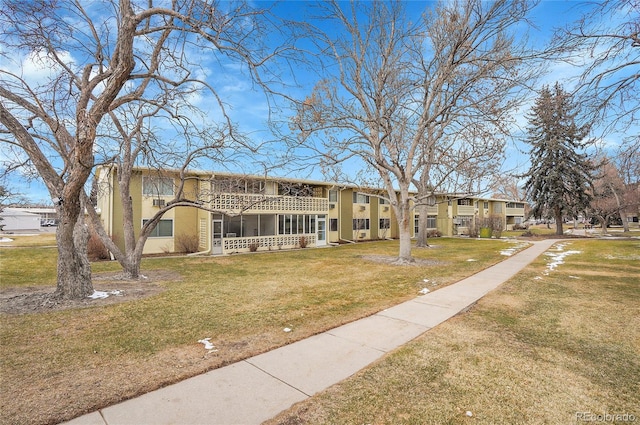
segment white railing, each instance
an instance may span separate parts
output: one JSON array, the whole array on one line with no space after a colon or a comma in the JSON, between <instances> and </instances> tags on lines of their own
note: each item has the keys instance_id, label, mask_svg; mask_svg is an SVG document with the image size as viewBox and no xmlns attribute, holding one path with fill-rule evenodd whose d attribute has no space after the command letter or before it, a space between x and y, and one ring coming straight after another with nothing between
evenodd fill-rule
<instances>
[{"instance_id":1,"label":"white railing","mask_svg":"<svg viewBox=\"0 0 640 425\"><path fill-rule=\"evenodd\" d=\"M273 250L286 249L300 247L301 238L305 238L305 241L308 247L315 246L316 242L316 234L301 234L297 235L283 235L263 236L245 237L223 238L223 246L225 253L251 250L253 246L258 250Z\"/></svg>"},{"instance_id":2,"label":"white railing","mask_svg":"<svg viewBox=\"0 0 640 425\"><path fill-rule=\"evenodd\" d=\"M273 213L285 212L310 213L326 213L329 208L328 199L324 198L283 196L273 195L251 194L215 194L210 201L210 208L214 210L224 212L228 214L272 212Z\"/></svg>"}]
</instances>

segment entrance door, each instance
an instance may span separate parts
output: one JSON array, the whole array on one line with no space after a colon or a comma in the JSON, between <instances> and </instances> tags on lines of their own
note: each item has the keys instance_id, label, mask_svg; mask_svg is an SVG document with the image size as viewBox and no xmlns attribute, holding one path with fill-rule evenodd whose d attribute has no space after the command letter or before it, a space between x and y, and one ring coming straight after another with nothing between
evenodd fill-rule
<instances>
[{"instance_id":1,"label":"entrance door","mask_svg":"<svg viewBox=\"0 0 640 425\"><path fill-rule=\"evenodd\" d=\"M317 237L316 246L325 246L326 244L326 217L323 215L319 215L317 219Z\"/></svg>"},{"instance_id":2,"label":"entrance door","mask_svg":"<svg viewBox=\"0 0 640 425\"><path fill-rule=\"evenodd\" d=\"M212 223L212 252L211 250L212 255L221 255L223 252L222 242L223 232L222 234L223 228L223 221L219 219L214 219Z\"/></svg>"}]
</instances>

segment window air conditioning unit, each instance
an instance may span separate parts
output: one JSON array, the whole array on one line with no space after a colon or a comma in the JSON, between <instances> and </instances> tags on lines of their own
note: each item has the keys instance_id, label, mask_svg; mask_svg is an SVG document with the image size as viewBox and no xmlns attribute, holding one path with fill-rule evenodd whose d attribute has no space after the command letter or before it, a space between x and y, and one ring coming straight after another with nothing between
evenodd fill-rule
<instances>
[{"instance_id":1,"label":"window air conditioning unit","mask_svg":"<svg viewBox=\"0 0 640 425\"><path fill-rule=\"evenodd\" d=\"M329 209L335 209L335 204L329 204Z\"/></svg>"},{"instance_id":2,"label":"window air conditioning unit","mask_svg":"<svg viewBox=\"0 0 640 425\"><path fill-rule=\"evenodd\" d=\"M153 206L156 207L164 207L165 205L165 200L163 199L153 199Z\"/></svg>"},{"instance_id":3,"label":"window air conditioning unit","mask_svg":"<svg viewBox=\"0 0 640 425\"><path fill-rule=\"evenodd\" d=\"M389 211L389 207L387 206L385 206L383 210L384 212L388 212Z\"/></svg>"},{"instance_id":4,"label":"window air conditioning unit","mask_svg":"<svg viewBox=\"0 0 640 425\"><path fill-rule=\"evenodd\" d=\"M362 239L366 237L366 233L360 233L360 238Z\"/></svg>"},{"instance_id":5,"label":"window air conditioning unit","mask_svg":"<svg viewBox=\"0 0 640 425\"><path fill-rule=\"evenodd\" d=\"M237 234L235 233L226 233L226 237L229 238L233 238L237 237Z\"/></svg>"},{"instance_id":6,"label":"window air conditioning unit","mask_svg":"<svg viewBox=\"0 0 640 425\"><path fill-rule=\"evenodd\" d=\"M364 211L365 210L365 206L360 206L360 211Z\"/></svg>"}]
</instances>

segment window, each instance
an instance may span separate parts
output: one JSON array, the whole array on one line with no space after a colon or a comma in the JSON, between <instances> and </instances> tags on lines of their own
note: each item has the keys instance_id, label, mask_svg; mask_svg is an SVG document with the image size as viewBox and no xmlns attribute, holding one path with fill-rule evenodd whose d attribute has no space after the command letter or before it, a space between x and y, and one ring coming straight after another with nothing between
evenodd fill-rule
<instances>
[{"instance_id":1,"label":"window","mask_svg":"<svg viewBox=\"0 0 640 425\"><path fill-rule=\"evenodd\" d=\"M370 228L370 219L353 219L353 230L369 230Z\"/></svg>"},{"instance_id":2,"label":"window","mask_svg":"<svg viewBox=\"0 0 640 425\"><path fill-rule=\"evenodd\" d=\"M278 234L295 234L316 233L316 216L314 215L280 214L282 215L278 215Z\"/></svg>"},{"instance_id":3,"label":"window","mask_svg":"<svg viewBox=\"0 0 640 425\"><path fill-rule=\"evenodd\" d=\"M148 196L173 196L173 179L165 177L154 177L144 176L143 179L143 195Z\"/></svg>"},{"instance_id":4,"label":"window","mask_svg":"<svg viewBox=\"0 0 640 425\"><path fill-rule=\"evenodd\" d=\"M383 218L379 220L379 228L382 229L390 229L390 219L388 218Z\"/></svg>"},{"instance_id":5,"label":"window","mask_svg":"<svg viewBox=\"0 0 640 425\"><path fill-rule=\"evenodd\" d=\"M493 204L493 212L496 213L502 213L502 203L498 202L497 202Z\"/></svg>"},{"instance_id":6,"label":"window","mask_svg":"<svg viewBox=\"0 0 640 425\"><path fill-rule=\"evenodd\" d=\"M467 198L463 198L465 199L458 199L458 200L457 204L461 206L472 206L472 200Z\"/></svg>"},{"instance_id":7,"label":"window","mask_svg":"<svg viewBox=\"0 0 640 425\"><path fill-rule=\"evenodd\" d=\"M488 211L489 207L489 203L488 201L484 201L484 209L487 209Z\"/></svg>"},{"instance_id":8,"label":"window","mask_svg":"<svg viewBox=\"0 0 640 425\"><path fill-rule=\"evenodd\" d=\"M388 199L384 198L379 198L379 204L382 205L388 204L390 203Z\"/></svg>"},{"instance_id":9,"label":"window","mask_svg":"<svg viewBox=\"0 0 640 425\"><path fill-rule=\"evenodd\" d=\"M433 215L431 215L427 217L427 228L437 228L437 216Z\"/></svg>"},{"instance_id":10,"label":"window","mask_svg":"<svg viewBox=\"0 0 640 425\"><path fill-rule=\"evenodd\" d=\"M434 196L429 196L426 200L427 205L430 206L435 206L436 204L436 197Z\"/></svg>"},{"instance_id":11,"label":"window","mask_svg":"<svg viewBox=\"0 0 640 425\"><path fill-rule=\"evenodd\" d=\"M149 236L150 238L157 237L173 237L173 219L161 219ZM147 219L143 219L143 225L150 221Z\"/></svg>"},{"instance_id":12,"label":"window","mask_svg":"<svg viewBox=\"0 0 640 425\"><path fill-rule=\"evenodd\" d=\"M356 203L369 204L370 202L369 196L367 195L356 192L354 192L353 195L353 203Z\"/></svg>"},{"instance_id":13,"label":"window","mask_svg":"<svg viewBox=\"0 0 640 425\"><path fill-rule=\"evenodd\" d=\"M238 178L231 178L219 177L212 181L213 191L216 193L238 193L259 194L265 192L265 183L261 180L250 180Z\"/></svg>"},{"instance_id":14,"label":"window","mask_svg":"<svg viewBox=\"0 0 640 425\"><path fill-rule=\"evenodd\" d=\"M310 197L314 196L314 189L310 186L305 184L295 183L278 183L278 194L281 195L299 197Z\"/></svg>"},{"instance_id":15,"label":"window","mask_svg":"<svg viewBox=\"0 0 640 425\"><path fill-rule=\"evenodd\" d=\"M338 200L338 191L336 190L329 190L329 202L337 202Z\"/></svg>"},{"instance_id":16,"label":"window","mask_svg":"<svg viewBox=\"0 0 640 425\"><path fill-rule=\"evenodd\" d=\"M523 209L524 207L524 203L516 202L509 202L506 207L509 208L516 208Z\"/></svg>"},{"instance_id":17,"label":"window","mask_svg":"<svg viewBox=\"0 0 640 425\"><path fill-rule=\"evenodd\" d=\"M458 216L457 218L459 226L464 227L470 227L472 222L473 216Z\"/></svg>"},{"instance_id":18,"label":"window","mask_svg":"<svg viewBox=\"0 0 640 425\"><path fill-rule=\"evenodd\" d=\"M338 231L338 219L334 218L331 218L329 221L329 230L332 231Z\"/></svg>"}]
</instances>

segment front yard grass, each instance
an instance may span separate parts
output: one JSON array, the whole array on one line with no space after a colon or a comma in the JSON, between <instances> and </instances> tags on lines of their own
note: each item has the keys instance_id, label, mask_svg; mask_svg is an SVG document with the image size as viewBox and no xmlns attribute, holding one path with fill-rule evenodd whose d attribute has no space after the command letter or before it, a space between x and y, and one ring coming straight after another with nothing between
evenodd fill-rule
<instances>
[{"instance_id":1,"label":"front yard grass","mask_svg":"<svg viewBox=\"0 0 640 425\"><path fill-rule=\"evenodd\" d=\"M377 256L395 256L399 245L394 241L363 243L323 249L311 249L219 257L177 257L144 259L143 271L163 270L180 273L181 279L153 283L163 287L164 291L151 297L124 303L79 309L29 314L0 314L0 423L23 423L36 424L57 423L180 380L257 354L369 315L418 295L424 286L432 290L459 280L502 260L504 250L513 244L500 240L432 239L434 247L414 250L414 257L433 262L402 267L371 260ZM4 292L22 287L55 286L56 249L35 247L0 248L1 288ZM93 263L94 274L120 269L114 262ZM218 351L209 352L197 341L208 337Z\"/></svg>"},{"instance_id":2,"label":"front yard grass","mask_svg":"<svg viewBox=\"0 0 640 425\"><path fill-rule=\"evenodd\" d=\"M564 424L588 421L623 423L638 420L640 411L640 240L565 240L512 279L478 302L475 307L431 330L413 342L402 347L351 378L284 412L267 424L458 424L475 422L489 424Z\"/></svg>"}]
</instances>

